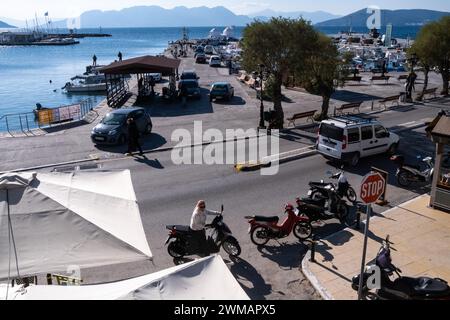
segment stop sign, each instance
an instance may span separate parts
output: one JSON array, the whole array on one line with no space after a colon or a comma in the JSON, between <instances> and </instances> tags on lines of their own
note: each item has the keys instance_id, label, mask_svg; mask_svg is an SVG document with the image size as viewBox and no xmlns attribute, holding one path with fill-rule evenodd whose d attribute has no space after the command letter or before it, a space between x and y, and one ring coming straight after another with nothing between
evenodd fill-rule
<instances>
[{"instance_id":1,"label":"stop sign","mask_svg":"<svg viewBox=\"0 0 450 320\"><path fill-rule=\"evenodd\" d=\"M367 204L375 203L383 194L385 190L385 179L378 173L370 173L363 178L361 186L361 190L360 197L363 202Z\"/></svg>"}]
</instances>

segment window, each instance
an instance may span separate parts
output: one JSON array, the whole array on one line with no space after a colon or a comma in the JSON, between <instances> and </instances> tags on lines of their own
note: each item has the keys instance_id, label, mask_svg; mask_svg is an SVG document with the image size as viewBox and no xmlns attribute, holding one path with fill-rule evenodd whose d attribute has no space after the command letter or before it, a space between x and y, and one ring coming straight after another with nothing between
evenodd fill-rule
<instances>
[{"instance_id":1,"label":"window","mask_svg":"<svg viewBox=\"0 0 450 320\"><path fill-rule=\"evenodd\" d=\"M324 137L339 141L342 141L343 139L344 130L343 129L330 124L322 123L320 127L320 131L319 134Z\"/></svg>"},{"instance_id":2,"label":"window","mask_svg":"<svg viewBox=\"0 0 450 320\"><path fill-rule=\"evenodd\" d=\"M375 134L375 136L377 139L384 138L388 137L388 132L384 127L380 125L376 125L374 128Z\"/></svg>"},{"instance_id":3,"label":"window","mask_svg":"<svg viewBox=\"0 0 450 320\"><path fill-rule=\"evenodd\" d=\"M360 132L359 128L351 128L349 129L348 130L348 143L355 143L360 141Z\"/></svg>"},{"instance_id":4,"label":"window","mask_svg":"<svg viewBox=\"0 0 450 320\"><path fill-rule=\"evenodd\" d=\"M364 126L366 127L361 127L361 132L362 140L369 140L373 138L373 127L371 126Z\"/></svg>"}]
</instances>

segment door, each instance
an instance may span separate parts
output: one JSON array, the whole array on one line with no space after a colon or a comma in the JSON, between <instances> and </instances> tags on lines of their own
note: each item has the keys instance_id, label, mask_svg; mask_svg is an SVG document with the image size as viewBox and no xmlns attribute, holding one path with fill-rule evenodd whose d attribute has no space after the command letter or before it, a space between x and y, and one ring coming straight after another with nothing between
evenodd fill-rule
<instances>
[{"instance_id":1,"label":"door","mask_svg":"<svg viewBox=\"0 0 450 320\"><path fill-rule=\"evenodd\" d=\"M373 143L375 142L373 130L373 125L366 125L361 127L361 157L364 157L369 156L376 153L376 150L377 146Z\"/></svg>"},{"instance_id":2,"label":"door","mask_svg":"<svg viewBox=\"0 0 450 320\"><path fill-rule=\"evenodd\" d=\"M387 129L385 128L381 125L375 125L374 128L375 141L374 143L377 147L375 150L377 154L386 152L389 149L390 145L390 135Z\"/></svg>"}]
</instances>

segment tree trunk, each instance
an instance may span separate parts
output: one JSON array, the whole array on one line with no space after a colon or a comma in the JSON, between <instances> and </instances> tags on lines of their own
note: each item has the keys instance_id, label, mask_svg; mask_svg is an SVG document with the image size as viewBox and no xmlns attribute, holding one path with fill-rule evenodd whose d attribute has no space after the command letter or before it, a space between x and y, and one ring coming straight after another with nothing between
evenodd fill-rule
<instances>
[{"instance_id":1,"label":"tree trunk","mask_svg":"<svg viewBox=\"0 0 450 320\"><path fill-rule=\"evenodd\" d=\"M328 95L323 95L322 98L323 99L322 102L321 113L319 119L318 119L319 121L324 120L328 118L328 113L329 109L330 99L331 97Z\"/></svg>"},{"instance_id":2,"label":"tree trunk","mask_svg":"<svg viewBox=\"0 0 450 320\"><path fill-rule=\"evenodd\" d=\"M448 69L444 70L441 71L441 72L443 83L443 90L441 94L445 96L448 96L449 94L449 86L450 74L450 70Z\"/></svg>"},{"instance_id":3,"label":"tree trunk","mask_svg":"<svg viewBox=\"0 0 450 320\"><path fill-rule=\"evenodd\" d=\"M276 118L274 122L270 125L269 129L283 129L284 125L284 112L282 106L282 77L280 76L276 76L274 86L273 92L273 96L274 110L276 114Z\"/></svg>"},{"instance_id":4,"label":"tree trunk","mask_svg":"<svg viewBox=\"0 0 450 320\"><path fill-rule=\"evenodd\" d=\"M426 66L424 68L424 78L425 76L424 82L424 86L422 92L417 96L416 100L418 101L422 101L425 94L426 89L427 91L429 81L429 77L430 67Z\"/></svg>"}]
</instances>

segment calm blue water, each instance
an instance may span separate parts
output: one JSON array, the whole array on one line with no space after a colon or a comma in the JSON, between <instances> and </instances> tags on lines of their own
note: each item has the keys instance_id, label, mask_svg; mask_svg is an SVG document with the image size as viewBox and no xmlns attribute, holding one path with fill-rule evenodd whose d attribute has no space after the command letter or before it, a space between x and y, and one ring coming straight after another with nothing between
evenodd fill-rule
<instances>
[{"instance_id":1,"label":"calm blue water","mask_svg":"<svg viewBox=\"0 0 450 320\"><path fill-rule=\"evenodd\" d=\"M95 103L100 101L105 97L99 96L67 95L61 88L74 75L84 73L86 65L91 64L91 58L95 53L98 58L98 64L108 64L117 58L117 54L120 50L126 59L132 57L148 54L152 55L162 53L169 43L182 37L182 28L145 28L129 29L102 29L103 32L113 35L109 38L90 38L80 39L81 44L72 46L52 47L0 47L0 117L5 114L32 111L38 102L47 107L55 107L78 102L85 99L92 99ZM404 38L408 36L415 37L419 27L409 27L407 28L394 28L394 36ZM189 28L189 38L205 38L212 27L203 28ZM342 28L321 28L320 31L329 34L337 34ZM235 36L240 38L243 28L235 28ZM86 29L79 32L97 32L100 30ZM368 30L354 28L354 32L364 32ZM0 122L0 130L4 129Z\"/></svg>"}]
</instances>

